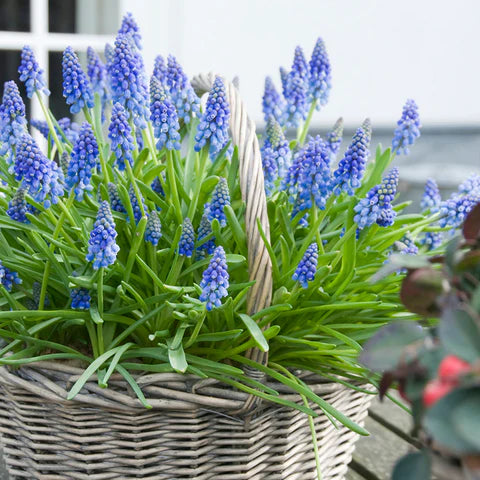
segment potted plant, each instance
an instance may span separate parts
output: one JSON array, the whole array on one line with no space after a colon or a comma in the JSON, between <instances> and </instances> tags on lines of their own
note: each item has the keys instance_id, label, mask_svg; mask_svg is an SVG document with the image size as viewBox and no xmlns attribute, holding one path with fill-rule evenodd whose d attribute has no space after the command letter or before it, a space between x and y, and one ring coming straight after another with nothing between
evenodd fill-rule
<instances>
[{"instance_id":1,"label":"potted plant","mask_svg":"<svg viewBox=\"0 0 480 480\"><path fill-rule=\"evenodd\" d=\"M424 450L406 455L397 462L392 479L415 478L427 479L434 473L437 478L480 479L480 447L478 429L480 414L480 326L479 308L480 276L480 203L473 207L469 204L469 212L463 225L463 237L459 235L452 239L444 255L428 258L421 256L392 258L392 263L407 269L400 293L404 305L412 312L419 314L426 319L423 323L393 323L381 329L367 344L361 358L364 364L382 374L380 393L384 394L392 384L397 383L400 394L411 406L415 431L424 444ZM478 199L477 186L474 182L467 191ZM459 200L459 195L455 193L450 202ZM466 216L462 211L461 220Z\"/></svg>"},{"instance_id":2,"label":"potted plant","mask_svg":"<svg viewBox=\"0 0 480 480\"><path fill-rule=\"evenodd\" d=\"M406 314L398 296L402 276L394 273L373 284L368 281L396 249L408 253L411 236L424 242L426 250L438 247L440 213L402 214L409 202L395 203L399 171L389 167L396 154L406 153L420 133L416 103L407 101L390 149L379 146L370 161L371 123L365 120L336 164L342 136L341 119L326 137L307 137L312 114L327 102L330 89L330 65L323 41L318 40L309 63L297 47L291 71L282 71L282 95L267 78L263 106L268 123L260 151L254 123L249 119L237 88L221 76L200 75L190 82L175 57L158 57L149 83L141 55L141 36L131 15L125 16L114 45L105 46L106 64L89 48L86 74L73 50L67 46L63 56L64 97L79 122L55 118L43 102L48 92L41 69L29 47L23 48L19 76L29 98L37 97L46 119L30 122L47 140L45 153L27 130L24 106L14 81L6 83L1 110L0 287L0 335L5 343L0 352L1 438L10 474L30 478L249 478L343 478L358 434L367 434L362 425L372 393L367 371L356 361L363 344L380 327ZM287 141L286 128L298 127L297 137Z\"/></svg>"}]
</instances>

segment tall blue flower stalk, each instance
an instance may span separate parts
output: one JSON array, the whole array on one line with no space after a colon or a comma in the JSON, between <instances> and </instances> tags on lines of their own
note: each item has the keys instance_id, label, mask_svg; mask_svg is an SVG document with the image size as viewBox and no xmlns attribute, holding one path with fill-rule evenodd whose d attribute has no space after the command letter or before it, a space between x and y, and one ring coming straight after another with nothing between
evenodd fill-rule
<instances>
[{"instance_id":1,"label":"tall blue flower stalk","mask_svg":"<svg viewBox=\"0 0 480 480\"><path fill-rule=\"evenodd\" d=\"M420 121L418 112L418 108L414 100L410 99L406 101L406 102L403 108L402 115L397 124L392 142L392 150L397 152L399 154L404 153L402 154L409 155L409 146L411 146L420 135Z\"/></svg>"},{"instance_id":2,"label":"tall blue flower stalk","mask_svg":"<svg viewBox=\"0 0 480 480\"><path fill-rule=\"evenodd\" d=\"M179 131L180 127L176 110L174 106L168 97L162 85L156 76L152 76L150 84L150 117L154 130L154 135L157 140L156 148L160 150L165 147L169 150L180 150L180 136Z\"/></svg>"},{"instance_id":3,"label":"tall blue flower stalk","mask_svg":"<svg viewBox=\"0 0 480 480\"><path fill-rule=\"evenodd\" d=\"M283 178L291 162L291 153L288 142L285 137L283 130L280 125L274 117L270 116L267 123L265 140L261 150L262 156L262 163L265 180L265 189L268 196L275 190L275 184L278 178Z\"/></svg>"},{"instance_id":4,"label":"tall blue flower stalk","mask_svg":"<svg viewBox=\"0 0 480 480\"><path fill-rule=\"evenodd\" d=\"M302 121L306 119L309 107L308 100L308 68L303 51L300 47L296 47L292 68L287 77L284 94L286 101L285 125L288 127L298 127Z\"/></svg>"},{"instance_id":5,"label":"tall blue flower stalk","mask_svg":"<svg viewBox=\"0 0 480 480\"><path fill-rule=\"evenodd\" d=\"M30 223L26 215L28 213L28 209L25 197L26 189L20 186L17 190L8 205L7 214L11 219L23 223Z\"/></svg>"},{"instance_id":6,"label":"tall blue flower stalk","mask_svg":"<svg viewBox=\"0 0 480 480\"><path fill-rule=\"evenodd\" d=\"M19 277L18 273L11 270L3 265L2 261L0 261L0 282L9 293L12 289L14 284L21 284L22 282L21 278Z\"/></svg>"},{"instance_id":7,"label":"tall blue flower stalk","mask_svg":"<svg viewBox=\"0 0 480 480\"><path fill-rule=\"evenodd\" d=\"M93 93L93 94L99 94L103 107L108 98L107 74L107 70L105 66L98 55L92 47L87 47L87 73Z\"/></svg>"},{"instance_id":8,"label":"tall blue flower stalk","mask_svg":"<svg viewBox=\"0 0 480 480\"><path fill-rule=\"evenodd\" d=\"M20 81L24 83L26 88L27 97L32 98L35 92L41 92L48 96L51 92L47 88L43 69L40 68L38 63L30 46L24 46L21 52L21 62L18 71Z\"/></svg>"},{"instance_id":9,"label":"tall blue flower stalk","mask_svg":"<svg viewBox=\"0 0 480 480\"><path fill-rule=\"evenodd\" d=\"M63 75L63 95L66 99L66 103L70 106L70 111L73 115L79 112L84 108L94 108L94 102L93 93L87 77L83 71L77 55L69 45L63 53L62 67Z\"/></svg>"},{"instance_id":10,"label":"tall blue flower stalk","mask_svg":"<svg viewBox=\"0 0 480 480\"><path fill-rule=\"evenodd\" d=\"M114 211L121 213L126 213L126 210L121 200L117 187L114 183L109 182L107 186L108 195L110 200L111 209Z\"/></svg>"},{"instance_id":11,"label":"tall blue flower stalk","mask_svg":"<svg viewBox=\"0 0 480 480\"><path fill-rule=\"evenodd\" d=\"M343 119L341 116L335 123L331 131L327 132L326 141L327 145L331 153L331 157L332 161L336 158L342 142L343 132Z\"/></svg>"},{"instance_id":12,"label":"tall blue flower stalk","mask_svg":"<svg viewBox=\"0 0 480 480\"><path fill-rule=\"evenodd\" d=\"M108 201L101 201L95 222L92 229L88 243L88 252L86 256L86 260L93 263L94 270L107 267L111 265L115 262L119 248L116 242L117 233L115 229L115 224Z\"/></svg>"},{"instance_id":13,"label":"tall blue flower stalk","mask_svg":"<svg viewBox=\"0 0 480 480\"><path fill-rule=\"evenodd\" d=\"M318 38L313 51L309 64L309 92L311 100L316 102L317 109L327 104L331 88L331 67L330 63L324 42L321 38Z\"/></svg>"},{"instance_id":14,"label":"tall blue flower stalk","mask_svg":"<svg viewBox=\"0 0 480 480\"><path fill-rule=\"evenodd\" d=\"M399 173L398 168L395 167L385 176L381 184L375 186L368 192L365 198L361 199L359 203L354 207L355 215L354 220L357 224L360 230L365 228L375 223L384 227L392 225L397 213L393 210L392 203L396 194L398 183Z\"/></svg>"},{"instance_id":15,"label":"tall blue flower stalk","mask_svg":"<svg viewBox=\"0 0 480 480\"><path fill-rule=\"evenodd\" d=\"M133 165L133 153L135 146L130 125L129 125L127 113L122 105L118 102L113 105L111 119L108 132L108 137L111 141L111 149L115 156L115 161L116 165L121 171L125 170L127 161L130 165Z\"/></svg>"},{"instance_id":16,"label":"tall blue flower stalk","mask_svg":"<svg viewBox=\"0 0 480 480\"><path fill-rule=\"evenodd\" d=\"M165 197L165 192L163 188L162 184L158 176L152 181L151 186L152 191L153 191L162 197Z\"/></svg>"},{"instance_id":17,"label":"tall blue flower stalk","mask_svg":"<svg viewBox=\"0 0 480 480\"><path fill-rule=\"evenodd\" d=\"M167 88L166 82L167 80L167 68L163 56L159 55L157 55L154 60L153 75L153 76L157 78L163 87Z\"/></svg>"},{"instance_id":18,"label":"tall blue flower stalk","mask_svg":"<svg viewBox=\"0 0 480 480\"><path fill-rule=\"evenodd\" d=\"M132 207L135 223L138 224L142 217L142 209L140 205L140 201L144 212L147 212L147 208L144 202L143 196L140 196L140 199L138 199L134 188L132 184L129 189L129 194L130 202ZM129 218L126 219L129 221Z\"/></svg>"},{"instance_id":19,"label":"tall blue flower stalk","mask_svg":"<svg viewBox=\"0 0 480 480\"><path fill-rule=\"evenodd\" d=\"M271 116L278 122L282 124L284 118L285 104L284 100L277 90L271 78L268 75L265 79L265 85L264 92L262 100L262 108L264 116L265 122L268 122Z\"/></svg>"},{"instance_id":20,"label":"tall blue flower stalk","mask_svg":"<svg viewBox=\"0 0 480 480\"><path fill-rule=\"evenodd\" d=\"M330 152L325 142L319 136L310 139L306 145L299 153L289 170L290 181L294 183L293 187L290 191L296 192L295 207L292 216L295 216L298 212L311 209L314 204L318 208L323 210L326 206L326 202L332 191L332 186L330 166Z\"/></svg>"},{"instance_id":21,"label":"tall blue flower stalk","mask_svg":"<svg viewBox=\"0 0 480 480\"><path fill-rule=\"evenodd\" d=\"M146 119L148 115L148 102L147 87L145 83L145 77L139 57L135 51L130 39L126 35L120 34L116 37L113 57L108 67L111 86L112 103L120 103L129 114L129 119L132 118L136 126L141 129L146 128Z\"/></svg>"},{"instance_id":22,"label":"tall blue flower stalk","mask_svg":"<svg viewBox=\"0 0 480 480\"><path fill-rule=\"evenodd\" d=\"M204 208L207 219L211 222L216 218L219 222L221 227L226 227L226 216L224 212L225 207L230 204L230 196L226 179L221 176L213 192L211 202L206 204Z\"/></svg>"},{"instance_id":23,"label":"tall blue flower stalk","mask_svg":"<svg viewBox=\"0 0 480 480\"><path fill-rule=\"evenodd\" d=\"M363 128L358 128L354 136L351 143L333 174L334 191L337 195L344 191L349 195L354 195L354 190L360 187L369 155L369 139Z\"/></svg>"},{"instance_id":24,"label":"tall blue flower stalk","mask_svg":"<svg viewBox=\"0 0 480 480\"><path fill-rule=\"evenodd\" d=\"M226 261L226 255L222 246L215 247L215 249L211 260L207 269L203 272L202 279L200 286L202 290L199 300L206 303L206 308L209 312L215 307L220 307L222 303L221 299L228 296L229 278L228 269Z\"/></svg>"},{"instance_id":25,"label":"tall blue flower stalk","mask_svg":"<svg viewBox=\"0 0 480 480\"><path fill-rule=\"evenodd\" d=\"M152 210L149 215L147 222L145 233L145 240L155 246L158 245L159 240L162 236L161 229L161 223L156 210Z\"/></svg>"},{"instance_id":26,"label":"tall blue flower stalk","mask_svg":"<svg viewBox=\"0 0 480 480\"><path fill-rule=\"evenodd\" d=\"M314 280L316 272L318 260L318 246L316 242L310 244L305 253L303 257L300 261L292 277L293 281L298 281L304 289L308 288L308 282L312 282Z\"/></svg>"},{"instance_id":27,"label":"tall blue flower stalk","mask_svg":"<svg viewBox=\"0 0 480 480\"><path fill-rule=\"evenodd\" d=\"M4 84L3 100L0 109L0 140L1 144L0 151L0 155L4 156L8 164L13 163L15 151L15 146L19 138L26 130L25 106L21 97L17 86L14 81L9 81Z\"/></svg>"},{"instance_id":28,"label":"tall blue flower stalk","mask_svg":"<svg viewBox=\"0 0 480 480\"><path fill-rule=\"evenodd\" d=\"M142 49L141 40L142 40L139 28L131 12L128 12L123 16L121 25L118 31L119 34L123 34L131 37L136 47L140 50Z\"/></svg>"},{"instance_id":29,"label":"tall blue flower stalk","mask_svg":"<svg viewBox=\"0 0 480 480\"><path fill-rule=\"evenodd\" d=\"M195 140L196 142L194 148L198 152L209 143L209 151L211 159L215 160L218 154L227 144L229 140L228 130L230 114L230 109L227 101L225 87L223 82L220 77L216 77L212 89L209 93L206 106L197 129Z\"/></svg>"},{"instance_id":30,"label":"tall blue flower stalk","mask_svg":"<svg viewBox=\"0 0 480 480\"><path fill-rule=\"evenodd\" d=\"M212 233L212 228L211 223L208 219L205 213L202 217L198 230L197 243L200 243L201 241ZM208 254L208 255L212 254L215 248L215 237L214 237L197 246L196 250L201 254Z\"/></svg>"},{"instance_id":31,"label":"tall blue flower stalk","mask_svg":"<svg viewBox=\"0 0 480 480\"><path fill-rule=\"evenodd\" d=\"M437 212L442 200L440 192L437 184L435 180L429 177L426 182L423 196L422 197L420 205L423 211L428 210L432 212Z\"/></svg>"},{"instance_id":32,"label":"tall blue flower stalk","mask_svg":"<svg viewBox=\"0 0 480 480\"><path fill-rule=\"evenodd\" d=\"M195 239L195 232L191 220L187 217L184 221L182 227L182 231L179 243L178 253L189 258L193 255Z\"/></svg>"},{"instance_id":33,"label":"tall blue flower stalk","mask_svg":"<svg viewBox=\"0 0 480 480\"><path fill-rule=\"evenodd\" d=\"M17 144L14 168L15 180L21 181L21 185L32 197L37 203L43 203L45 208L49 208L51 203L56 204L64 192L63 184L64 178L61 170L54 161L48 159L41 151L33 138L27 133L23 133L20 138Z\"/></svg>"},{"instance_id":34,"label":"tall blue flower stalk","mask_svg":"<svg viewBox=\"0 0 480 480\"><path fill-rule=\"evenodd\" d=\"M99 164L98 158L99 152L97 141L89 122L84 122L81 127L79 137L73 147L65 181L66 186L68 190L74 189L75 197L78 201L82 201L84 196L84 192L91 192L93 188L91 184L91 179L93 171Z\"/></svg>"},{"instance_id":35,"label":"tall blue flower stalk","mask_svg":"<svg viewBox=\"0 0 480 480\"><path fill-rule=\"evenodd\" d=\"M476 204L480 202L480 191L474 189L471 193L462 195L458 193L453 193L450 198L447 199L440 204L439 212L442 216L439 221L439 225L443 228L448 226L452 227L452 233L455 232L455 229L461 226L468 214Z\"/></svg>"},{"instance_id":36,"label":"tall blue flower stalk","mask_svg":"<svg viewBox=\"0 0 480 480\"><path fill-rule=\"evenodd\" d=\"M200 113L200 102L180 64L179 64L174 56L169 55L167 61L166 83L173 103L177 111L178 117L188 124L194 113L197 117Z\"/></svg>"},{"instance_id":37,"label":"tall blue flower stalk","mask_svg":"<svg viewBox=\"0 0 480 480\"><path fill-rule=\"evenodd\" d=\"M465 181L460 184L458 190L459 194L470 194L479 190L480 190L480 175L474 174L468 177Z\"/></svg>"}]
</instances>

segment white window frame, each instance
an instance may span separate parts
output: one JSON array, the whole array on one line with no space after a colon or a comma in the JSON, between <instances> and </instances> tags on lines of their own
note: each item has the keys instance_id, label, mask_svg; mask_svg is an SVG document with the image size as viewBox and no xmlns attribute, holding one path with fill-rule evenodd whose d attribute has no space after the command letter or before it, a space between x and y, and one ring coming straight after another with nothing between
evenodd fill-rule
<instances>
[{"instance_id":1,"label":"white window frame","mask_svg":"<svg viewBox=\"0 0 480 480\"><path fill-rule=\"evenodd\" d=\"M24 45L30 45L34 52L37 60L40 66L45 72L45 78L48 83L49 71L49 52L62 51L69 45L76 51L86 51L87 47L90 46L99 52L103 52L105 44L114 40L114 35L96 35L77 33L68 34L60 33L50 33L48 30L48 0L30 0L30 31L24 32L20 32L0 31L0 50L16 50L20 51ZM31 101L32 118L42 118L42 111L37 99ZM46 101L48 105L48 97Z\"/></svg>"}]
</instances>

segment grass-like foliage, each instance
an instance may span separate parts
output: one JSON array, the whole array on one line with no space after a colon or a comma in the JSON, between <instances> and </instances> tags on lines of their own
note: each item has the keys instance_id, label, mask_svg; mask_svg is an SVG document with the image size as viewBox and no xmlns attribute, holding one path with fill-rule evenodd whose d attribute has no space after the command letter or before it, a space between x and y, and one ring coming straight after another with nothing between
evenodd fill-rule
<instances>
[{"instance_id":1,"label":"grass-like foliage","mask_svg":"<svg viewBox=\"0 0 480 480\"><path fill-rule=\"evenodd\" d=\"M398 169L387 170L399 149L410 145L417 135L418 117L403 115L394 150L378 147L374 158L369 160L370 124L368 120L357 131L343 158L335 165L341 134L340 122L325 140L307 137L309 123L317 105L324 105L329 88L329 67L323 45L317 46L309 66L303 64L297 51L292 71L287 74L284 97L277 93L276 106L263 100L269 123L262 145L270 225L270 241L262 232L273 266L273 304L255 314L245 309L251 283L248 272L244 211L238 178L239 152L231 146L227 127L230 114L223 81L218 77L203 107L175 58L169 57L167 66L159 56L149 88L140 54L138 31L121 31L113 47L106 48L106 68L95 53L89 49L88 79L72 49L67 49L63 60L65 97L73 112L85 118L81 126L63 118L57 121L44 104L46 91L40 68L26 48L19 71L30 96L35 96L44 108L45 120L32 122L48 139L44 154L28 133L18 90L6 88L1 112L0 257L0 336L6 342L0 352L0 364L19 366L40 360L73 361L86 371L71 389L71 399L94 372L105 388L113 371L122 374L147 406L134 375L143 372L184 372L222 381L234 387L314 414L311 409L282 400L276 392L245 375L243 366L255 367L320 405L328 414L357 431L361 429L325 403L290 373L296 369L308 370L351 385L367 376L356 360L365 340L393 318L413 319L416 315L405 313L398 295L402 273L397 271L372 284L369 280L395 250L409 254L426 229L431 236L441 231L431 205L420 214L402 214L408 203L395 204ZM245 352L254 347L270 353L267 367L246 358ZM285 137L285 125L299 126L298 136L289 143ZM303 104L299 104L298 89L304 92ZM131 28L131 17L122 30Z\"/></svg>"}]
</instances>

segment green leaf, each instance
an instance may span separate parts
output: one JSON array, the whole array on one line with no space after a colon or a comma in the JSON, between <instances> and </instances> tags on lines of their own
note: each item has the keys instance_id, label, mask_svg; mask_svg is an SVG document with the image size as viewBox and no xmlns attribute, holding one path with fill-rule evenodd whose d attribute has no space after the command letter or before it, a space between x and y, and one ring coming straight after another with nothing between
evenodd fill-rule
<instances>
[{"instance_id":1,"label":"green leaf","mask_svg":"<svg viewBox=\"0 0 480 480\"><path fill-rule=\"evenodd\" d=\"M443 314L438 328L440 340L443 345L448 352L457 356L470 363L480 360L480 330L474 319L465 310L448 308L443 312Z\"/></svg>"},{"instance_id":2,"label":"green leaf","mask_svg":"<svg viewBox=\"0 0 480 480\"><path fill-rule=\"evenodd\" d=\"M169 348L168 351L168 355L170 363L174 370L180 373L185 373L188 367L188 365L183 347L181 344L177 349L173 350Z\"/></svg>"},{"instance_id":3,"label":"green leaf","mask_svg":"<svg viewBox=\"0 0 480 480\"><path fill-rule=\"evenodd\" d=\"M392 475L392 480L426 480L430 478L431 472L431 462L429 456L424 452L417 452L413 453L410 453L401 458L395 465Z\"/></svg>"},{"instance_id":4,"label":"green leaf","mask_svg":"<svg viewBox=\"0 0 480 480\"><path fill-rule=\"evenodd\" d=\"M454 413L458 406L467 401L472 394L473 388L457 388L439 400L431 407L427 411L424 418L424 425L425 429L433 438L436 443L456 454L461 455L478 451L474 444L469 441L468 434L464 437L465 429L460 433L454 419ZM478 399L478 396L474 397Z\"/></svg>"},{"instance_id":5,"label":"green leaf","mask_svg":"<svg viewBox=\"0 0 480 480\"><path fill-rule=\"evenodd\" d=\"M116 369L125 379L129 384L141 402L146 408L151 409L152 407L148 402L140 388L130 373L121 365L116 365Z\"/></svg>"},{"instance_id":6,"label":"green leaf","mask_svg":"<svg viewBox=\"0 0 480 480\"><path fill-rule=\"evenodd\" d=\"M452 423L457 433L469 443L474 446L476 452L480 451L480 389L477 387L469 390L466 396L459 400L452 413Z\"/></svg>"},{"instance_id":7,"label":"green leaf","mask_svg":"<svg viewBox=\"0 0 480 480\"><path fill-rule=\"evenodd\" d=\"M94 323L99 324L105 323L104 322L98 310L98 306L94 304L92 304L89 310L90 312L91 317Z\"/></svg>"},{"instance_id":8,"label":"green leaf","mask_svg":"<svg viewBox=\"0 0 480 480\"><path fill-rule=\"evenodd\" d=\"M262 352L266 352L270 349L267 341L264 336L262 331L254 320L248 315L242 313L238 313L238 315L241 319L247 328L250 333L252 338L255 342L258 347Z\"/></svg>"},{"instance_id":9,"label":"green leaf","mask_svg":"<svg viewBox=\"0 0 480 480\"><path fill-rule=\"evenodd\" d=\"M231 330L222 332L212 333L201 334L197 336L196 342L208 341L215 342L237 338L243 331L242 329Z\"/></svg>"},{"instance_id":10,"label":"green leaf","mask_svg":"<svg viewBox=\"0 0 480 480\"><path fill-rule=\"evenodd\" d=\"M380 330L365 344L364 349L359 358L360 363L372 370L378 372L382 372L393 369L404 356L407 347L418 342L423 342L427 334L419 324L402 321L395 321L384 327Z\"/></svg>"}]
</instances>

